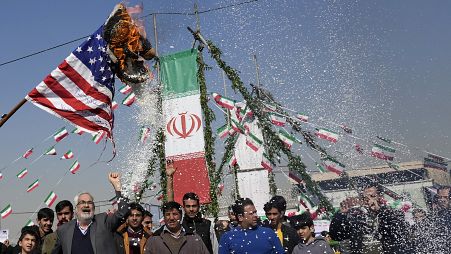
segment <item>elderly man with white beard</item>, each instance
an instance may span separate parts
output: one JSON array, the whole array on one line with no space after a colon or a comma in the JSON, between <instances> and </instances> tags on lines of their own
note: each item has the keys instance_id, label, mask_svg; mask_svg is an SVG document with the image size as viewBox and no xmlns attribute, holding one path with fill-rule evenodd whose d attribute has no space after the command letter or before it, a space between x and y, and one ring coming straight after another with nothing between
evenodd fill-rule
<instances>
[{"instance_id":1,"label":"elderly man with white beard","mask_svg":"<svg viewBox=\"0 0 451 254\"><path fill-rule=\"evenodd\" d=\"M120 189L121 191L120 175L117 173L109 173L108 177L116 192L119 202L117 211L113 214L101 213L95 215L95 208L93 196L87 192L80 193L74 197L76 219L66 223L57 229L57 244L52 253L75 254L113 254L117 253L114 237L114 233L120 225L121 221L128 209L127 200L121 196Z\"/></svg>"}]
</instances>

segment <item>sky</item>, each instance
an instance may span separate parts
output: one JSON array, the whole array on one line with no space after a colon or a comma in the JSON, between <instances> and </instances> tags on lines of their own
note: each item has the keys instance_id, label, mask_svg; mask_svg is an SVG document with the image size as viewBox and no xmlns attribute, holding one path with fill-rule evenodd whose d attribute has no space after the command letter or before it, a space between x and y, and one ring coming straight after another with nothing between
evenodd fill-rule
<instances>
[{"instance_id":1,"label":"sky","mask_svg":"<svg viewBox=\"0 0 451 254\"><path fill-rule=\"evenodd\" d=\"M315 125L337 130L337 124L346 124L352 128L355 136L363 139L362 146L369 150L376 135L386 137L405 145L399 148L398 161L422 160L425 150L451 159L450 117L451 99L451 60L450 1L338 1L260 0L254 2L204 13L199 16L201 32L223 51L223 60L238 71L244 84L256 83L253 55L257 55L261 83L286 108L307 113ZM1 229L11 229L11 239L16 239L18 230L30 219L36 220L33 212L44 206L43 201L51 190L58 194L58 200L67 199L72 200L76 193L86 190L92 192L96 200L103 201L115 196L107 180L107 173L111 171L128 172L138 164L143 168L146 152L137 143L138 130L142 122L140 116L144 110L135 105L130 108L121 105L115 113L114 133L118 152L113 162L92 164L99 160L105 161L111 158L111 143L95 145L87 135L71 135L56 145L58 156L36 158L54 143L50 136L63 126L73 130L68 123L27 103L0 129L0 166L3 176L0 182L0 209L11 203L14 214L1 221ZM112 1L82 1L52 1L26 2L10 1L3 4L4 14L0 17L1 47L0 64L89 35L105 21L116 3ZM11 109L82 42L78 41L0 67L0 79L2 86L0 97L0 114L6 113ZM193 39L185 27L196 27L196 16L157 14L158 54L165 55L192 47ZM319 140L330 152L343 155L342 161L350 168L379 162L355 156L352 146L357 140L345 136L342 141L333 146ZM184 13L193 12L194 1L173 1L155 0L143 2L143 14L177 12ZM222 73L204 50L204 59L213 69L206 73L209 92L224 93ZM67 173L72 162L57 159L71 148L81 164L80 170L74 175ZM197 1L201 11L242 2L241 1ZM308 166L317 155L303 146L294 149L300 152ZM143 19L148 36L154 46L152 15ZM36 153L27 160L14 161L32 146ZM38 178L41 185L31 193L26 193L27 186ZM221 112L214 108L217 115L214 127L225 124ZM241 101L241 97L230 89L230 82L226 82L228 96ZM17 179L16 174L25 167L30 171L24 179ZM145 201L156 205L155 192L150 191ZM218 140L216 160L221 158L222 142ZM116 93L116 100L121 102L123 95ZM110 207L105 205L98 208L102 211ZM139 4L130 0L129 5ZM117 89L122 85L116 82Z\"/></svg>"}]
</instances>

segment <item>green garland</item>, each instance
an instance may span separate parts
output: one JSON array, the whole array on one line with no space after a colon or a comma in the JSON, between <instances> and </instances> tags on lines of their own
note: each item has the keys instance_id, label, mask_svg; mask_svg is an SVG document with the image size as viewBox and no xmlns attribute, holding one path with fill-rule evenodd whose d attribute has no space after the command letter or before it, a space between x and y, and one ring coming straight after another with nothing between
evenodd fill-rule
<instances>
[{"instance_id":1,"label":"green garland","mask_svg":"<svg viewBox=\"0 0 451 254\"><path fill-rule=\"evenodd\" d=\"M289 161L288 166L290 170L295 170L300 174L304 181L307 189L312 193L317 196L320 201L320 206L324 207L328 210L332 211L332 206L326 197L321 192L316 184L312 180L309 174L307 173L300 157L293 155L291 151L284 145L272 128L272 125L268 119L267 114L263 112L264 104L259 100L254 99L244 85L236 71L225 63L221 58L221 51L210 41L208 41L211 57L216 61L218 65L226 74L228 78L232 83L232 88L240 93L246 101L248 106L258 120L258 124L262 132L265 143L265 149L270 160L273 164L275 156L280 157L280 152L283 152L287 157Z\"/></svg>"}]
</instances>

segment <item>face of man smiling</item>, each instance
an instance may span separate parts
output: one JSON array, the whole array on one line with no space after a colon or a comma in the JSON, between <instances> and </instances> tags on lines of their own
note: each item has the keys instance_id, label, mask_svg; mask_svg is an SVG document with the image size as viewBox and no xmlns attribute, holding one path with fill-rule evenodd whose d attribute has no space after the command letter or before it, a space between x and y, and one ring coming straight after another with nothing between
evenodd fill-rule
<instances>
[{"instance_id":1,"label":"face of man smiling","mask_svg":"<svg viewBox=\"0 0 451 254\"><path fill-rule=\"evenodd\" d=\"M78 199L78 203L76 205L76 215L78 220L82 223L89 223L92 219L94 215L95 209L93 199L89 194L85 193L80 195Z\"/></svg>"}]
</instances>

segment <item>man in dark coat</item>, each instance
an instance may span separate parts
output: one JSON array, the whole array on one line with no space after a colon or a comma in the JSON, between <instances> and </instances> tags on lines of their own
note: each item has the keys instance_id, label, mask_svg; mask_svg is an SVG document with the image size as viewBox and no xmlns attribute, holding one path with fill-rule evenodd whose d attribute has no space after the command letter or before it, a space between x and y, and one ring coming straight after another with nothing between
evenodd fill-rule
<instances>
[{"instance_id":1,"label":"man in dark coat","mask_svg":"<svg viewBox=\"0 0 451 254\"><path fill-rule=\"evenodd\" d=\"M401 211L394 210L389 207L385 206L381 195L383 190L379 184L373 181L369 181L364 184L363 190L359 198L348 198L353 200L347 208L344 213L337 214L332 220L330 227L330 234L332 239L340 241L346 239L343 237L349 237L350 247L350 253L355 254L368 253L401 254L409 252L408 235L407 236L408 229L407 224Z\"/></svg>"}]
</instances>

